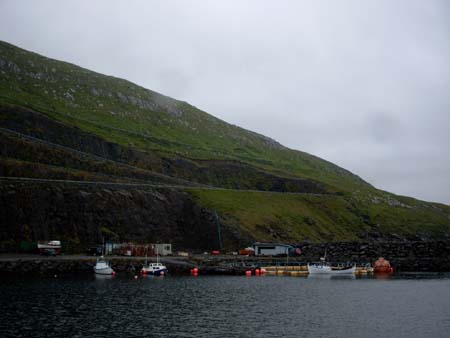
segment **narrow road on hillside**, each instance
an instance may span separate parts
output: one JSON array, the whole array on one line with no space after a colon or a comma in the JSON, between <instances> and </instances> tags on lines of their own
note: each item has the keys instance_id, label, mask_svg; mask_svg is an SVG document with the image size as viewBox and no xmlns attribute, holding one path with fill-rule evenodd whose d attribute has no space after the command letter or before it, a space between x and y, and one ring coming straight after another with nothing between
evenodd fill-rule
<instances>
[{"instance_id":1,"label":"narrow road on hillside","mask_svg":"<svg viewBox=\"0 0 450 338\"><path fill-rule=\"evenodd\" d=\"M338 195L312 193L290 192L266 191L262 190L253 190L233 189L209 186L189 186L177 185L161 184L139 183L102 182L88 181L63 180L35 178L19 177L10 177L0 176L0 181L8 182L7 181L43 183L72 184L80 185L99 186L111 186L123 188L169 188L183 190L219 190L224 191L247 192L252 192L274 194L308 195L309 196L329 196L342 197Z\"/></svg>"}]
</instances>

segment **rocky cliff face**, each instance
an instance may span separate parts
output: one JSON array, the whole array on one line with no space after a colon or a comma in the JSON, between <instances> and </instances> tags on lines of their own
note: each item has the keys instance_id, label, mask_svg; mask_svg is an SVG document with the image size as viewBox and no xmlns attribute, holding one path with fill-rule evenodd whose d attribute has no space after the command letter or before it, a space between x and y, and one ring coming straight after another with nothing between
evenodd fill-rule
<instances>
[{"instance_id":1,"label":"rocky cliff face","mask_svg":"<svg viewBox=\"0 0 450 338\"><path fill-rule=\"evenodd\" d=\"M52 184L3 182L0 186L0 242L3 250L15 249L22 240L35 241L43 239L60 239L69 251L82 251L90 245L101 242L103 236L110 240L120 242L132 241L138 243L171 242L175 249L210 250L219 246L217 225L210 211L201 208L192 202L188 194L173 189L142 189L121 185L85 185L81 186L62 184ZM222 230L225 242L237 233L231 235L226 226Z\"/></svg>"}]
</instances>

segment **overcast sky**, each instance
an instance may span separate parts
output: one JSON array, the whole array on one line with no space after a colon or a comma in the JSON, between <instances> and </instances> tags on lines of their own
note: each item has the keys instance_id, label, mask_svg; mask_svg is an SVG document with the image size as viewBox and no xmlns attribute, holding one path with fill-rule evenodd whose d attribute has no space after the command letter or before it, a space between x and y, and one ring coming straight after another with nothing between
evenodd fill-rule
<instances>
[{"instance_id":1,"label":"overcast sky","mask_svg":"<svg viewBox=\"0 0 450 338\"><path fill-rule=\"evenodd\" d=\"M59 1L34 1L0 0L0 39L53 58L68 61L99 72L122 77L148 88L190 103L226 121L266 135L289 147L314 154L346 168L381 189L430 201L450 203L450 1L391 1L316 1L229 1Z\"/></svg>"}]
</instances>

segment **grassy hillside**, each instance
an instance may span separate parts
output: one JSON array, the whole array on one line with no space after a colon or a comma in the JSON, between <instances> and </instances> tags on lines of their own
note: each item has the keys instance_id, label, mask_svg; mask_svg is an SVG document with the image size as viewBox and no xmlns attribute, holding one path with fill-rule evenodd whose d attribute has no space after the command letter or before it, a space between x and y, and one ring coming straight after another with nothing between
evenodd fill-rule
<instances>
[{"instance_id":1,"label":"grassy hillside","mask_svg":"<svg viewBox=\"0 0 450 338\"><path fill-rule=\"evenodd\" d=\"M217 190L201 190L193 188L188 191L193 195L200 205L216 210L226 222L240 224L242 231L246 234L251 234L260 240L271 241L310 241L314 242L329 241L338 241L386 239L392 238L399 239L419 239L442 238L444 234L450 235L450 224L449 220L450 208L443 205L426 203L409 198L405 198L385 193L380 193L376 195L364 195L364 199L357 193L345 197L328 195L328 196L266 192L233 191Z\"/></svg>"},{"instance_id":2,"label":"grassy hillside","mask_svg":"<svg viewBox=\"0 0 450 338\"><path fill-rule=\"evenodd\" d=\"M341 241L361 239L407 239L448 238L450 234L450 207L440 204L428 203L379 191L352 173L318 157L299 151L289 149L269 138L227 123L208 114L187 103L167 97L124 80L96 73L71 64L50 59L16 47L4 42L0 43L0 176L131 183L143 183L186 186L193 203L211 211L217 211L226 228L237 236L255 240L300 241ZM138 207L147 213L149 206L138 203Z\"/></svg>"},{"instance_id":3,"label":"grassy hillside","mask_svg":"<svg viewBox=\"0 0 450 338\"><path fill-rule=\"evenodd\" d=\"M125 80L103 75L63 62L50 59L23 50L0 41L0 103L24 106L44 113L58 120L94 133L112 142L145 150L155 151L165 157L181 156L192 159L220 160L224 159L241 161L282 176L295 176L320 181L339 191L349 191L353 189L370 189L369 185L351 173L331 163L306 153L289 149L266 137L224 122L184 102L178 101L133 84Z\"/></svg>"}]
</instances>

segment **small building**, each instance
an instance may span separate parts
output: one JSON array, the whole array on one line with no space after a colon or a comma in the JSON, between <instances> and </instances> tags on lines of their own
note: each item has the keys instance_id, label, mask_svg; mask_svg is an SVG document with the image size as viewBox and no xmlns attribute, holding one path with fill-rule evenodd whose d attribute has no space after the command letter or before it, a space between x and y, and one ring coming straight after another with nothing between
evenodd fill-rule
<instances>
[{"instance_id":1,"label":"small building","mask_svg":"<svg viewBox=\"0 0 450 338\"><path fill-rule=\"evenodd\" d=\"M265 243L257 242L253 245L255 252L255 256L281 256L288 255L291 250L296 249L291 245L279 243Z\"/></svg>"},{"instance_id":2,"label":"small building","mask_svg":"<svg viewBox=\"0 0 450 338\"><path fill-rule=\"evenodd\" d=\"M153 244L153 246L154 252L162 256L172 255L172 248L171 244Z\"/></svg>"}]
</instances>

